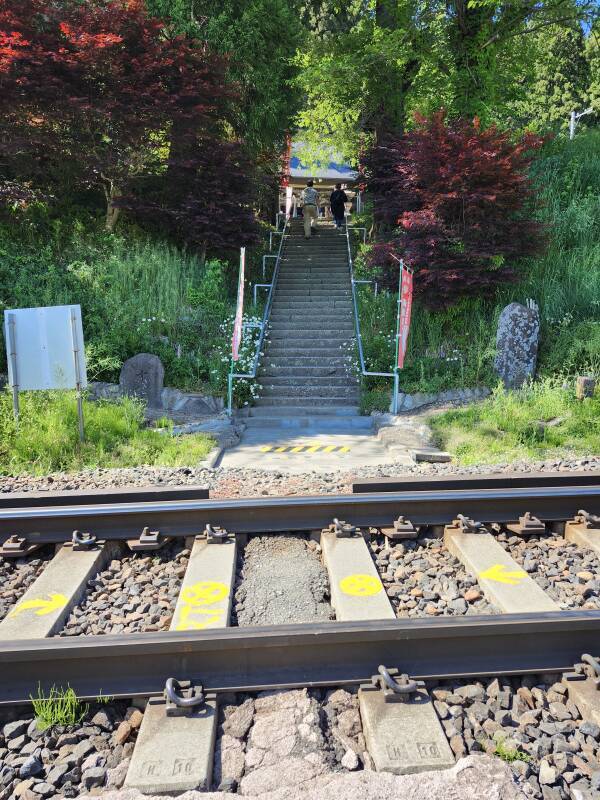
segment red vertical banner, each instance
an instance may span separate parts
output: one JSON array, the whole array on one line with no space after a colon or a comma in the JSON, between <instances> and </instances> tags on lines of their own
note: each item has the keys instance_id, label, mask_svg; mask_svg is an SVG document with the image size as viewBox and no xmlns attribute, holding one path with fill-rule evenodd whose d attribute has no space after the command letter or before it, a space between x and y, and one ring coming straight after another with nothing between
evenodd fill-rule
<instances>
[{"instance_id":1,"label":"red vertical banner","mask_svg":"<svg viewBox=\"0 0 600 800\"><path fill-rule=\"evenodd\" d=\"M406 351L411 318L412 301L413 291L413 274L401 264L401 270L402 272L400 294L401 292L398 326L398 359L397 368L403 369Z\"/></svg>"},{"instance_id":2,"label":"red vertical banner","mask_svg":"<svg viewBox=\"0 0 600 800\"><path fill-rule=\"evenodd\" d=\"M244 274L245 272L245 247L240 248L240 262L236 312L233 331L232 342L232 359L235 363L239 358L239 350L241 341L243 318L244 284L245 280Z\"/></svg>"}]
</instances>

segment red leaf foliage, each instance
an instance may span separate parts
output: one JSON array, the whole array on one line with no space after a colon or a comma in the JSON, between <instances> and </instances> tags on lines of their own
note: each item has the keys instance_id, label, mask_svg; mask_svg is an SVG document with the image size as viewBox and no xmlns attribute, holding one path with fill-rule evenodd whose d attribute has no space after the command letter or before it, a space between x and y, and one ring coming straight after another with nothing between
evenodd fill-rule
<instances>
[{"instance_id":1,"label":"red leaf foliage","mask_svg":"<svg viewBox=\"0 0 600 800\"><path fill-rule=\"evenodd\" d=\"M165 219L178 220L179 238L190 242L203 233L202 246L219 246L218 225L228 232L229 245L246 243L256 225L244 202L229 194L231 155L240 146L228 141L226 121L236 101L236 90L226 80L227 60L211 52L203 41L179 36L169 37L163 23L147 14L142 0L63 0L0 0L0 186L4 185L2 197L9 200L10 188L25 185L55 197L95 187L103 189L108 207L126 207L141 216L160 206ZM186 207L208 209L211 222L191 235L183 229ZM181 176L188 182L183 192Z\"/></svg>"},{"instance_id":2,"label":"red leaf foliage","mask_svg":"<svg viewBox=\"0 0 600 800\"><path fill-rule=\"evenodd\" d=\"M370 254L369 264L390 287L396 287L398 266L391 253L402 259L417 272L415 290L429 307L445 307L468 295L483 295L516 278L515 262L520 258L540 251L544 244L544 230L532 216L533 192L528 175L529 165L543 140L528 133L515 142L508 134L494 127L483 129L478 121L446 121L444 113L440 112L428 119L418 116L415 129L400 136L389 134L363 156L363 177L374 204L375 215L382 229L390 231L385 241L377 243Z\"/></svg>"}]
</instances>

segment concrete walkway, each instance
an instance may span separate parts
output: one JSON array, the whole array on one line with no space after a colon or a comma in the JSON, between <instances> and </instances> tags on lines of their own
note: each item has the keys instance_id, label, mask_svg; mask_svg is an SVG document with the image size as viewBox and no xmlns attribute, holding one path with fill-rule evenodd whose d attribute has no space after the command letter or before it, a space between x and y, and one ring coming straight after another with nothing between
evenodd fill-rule
<instances>
[{"instance_id":1,"label":"concrete walkway","mask_svg":"<svg viewBox=\"0 0 600 800\"><path fill-rule=\"evenodd\" d=\"M219 464L226 467L249 467L284 471L290 473L303 473L308 471L329 472L383 464L414 463L408 452L404 455L390 452L369 428L361 428L341 422L333 428L315 420L301 427L286 427L279 425L249 428L244 432L238 445L225 451Z\"/></svg>"}]
</instances>

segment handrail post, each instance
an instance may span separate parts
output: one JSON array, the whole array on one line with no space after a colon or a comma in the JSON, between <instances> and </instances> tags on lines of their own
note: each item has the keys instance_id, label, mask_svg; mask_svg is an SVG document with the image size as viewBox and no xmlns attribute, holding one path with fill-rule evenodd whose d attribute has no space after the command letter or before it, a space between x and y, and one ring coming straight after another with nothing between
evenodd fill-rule
<instances>
[{"instance_id":1,"label":"handrail post","mask_svg":"<svg viewBox=\"0 0 600 800\"><path fill-rule=\"evenodd\" d=\"M394 383L392 403L392 412L395 416L398 412L398 405L399 383L399 374L397 366L394 373Z\"/></svg>"},{"instance_id":2,"label":"handrail post","mask_svg":"<svg viewBox=\"0 0 600 800\"><path fill-rule=\"evenodd\" d=\"M270 284L258 284L257 286L262 286L269 287L269 291L263 315L263 319L259 324L249 325L243 327L259 327L260 331L253 363L251 370L246 373L236 373L233 369L233 360L231 363L231 370L228 377L228 398L227 413L231 416L233 408L233 381L236 379L252 379L256 378L259 360L267 328L273 297L274 288L277 280L283 248L285 236L285 232L289 223L289 218L285 215L277 214L277 226L280 215L284 217L284 226L281 231L277 231L281 236L280 242L277 255L263 255L263 269L264 267L266 258L276 258L275 265ZM254 291L256 305L256 286Z\"/></svg>"},{"instance_id":3,"label":"handrail post","mask_svg":"<svg viewBox=\"0 0 600 800\"><path fill-rule=\"evenodd\" d=\"M228 416L232 416L232 405L233 397L232 399L233 391L233 373L231 369L228 375L228 397L227 412Z\"/></svg>"}]
</instances>

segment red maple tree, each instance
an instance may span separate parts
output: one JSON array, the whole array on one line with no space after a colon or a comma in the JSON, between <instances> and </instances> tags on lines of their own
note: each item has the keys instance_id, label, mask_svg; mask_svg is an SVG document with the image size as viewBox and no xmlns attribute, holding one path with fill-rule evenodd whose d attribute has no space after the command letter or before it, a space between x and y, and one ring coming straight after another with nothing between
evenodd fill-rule
<instances>
[{"instance_id":1,"label":"red maple tree","mask_svg":"<svg viewBox=\"0 0 600 800\"><path fill-rule=\"evenodd\" d=\"M235 89L226 83L226 59L211 52L204 42L186 37L170 37L162 22L148 15L141 0L63 0L58 4L40 0L0 0L0 197L20 201L34 190L62 195L92 187L101 188L106 197L106 227L112 231L124 206L141 215L152 203L146 192L160 197L166 223L175 218L184 223L184 207L210 208L211 224L204 227L203 247L220 244L214 228L221 225L229 232L229 243L247 243L250 234L245 196L236 199L237 184L230 186L231 195L223 199L220 187L232 184L227 171L232 164L229 153L239 146L228 141L224 123L235 101ZM214 154L215 163L206 163L207 152ZM181 237L185 242L194 239L187 233ZM182 187L182 175L189 184Z\"/></svg>"},{"instance_id":2,"label":"red maple tree","mask_svg":"<svg viewBox=\"0 0 600 800\"><path fill-rule=\"evenodd\" d=\"M440 112L428 119L418 116L414 129L400 136L387 135L363 157L363 174L383 237L369 254L369 263L391 288L397 286L398 264L391 254L403 259L417 274L415 290L429 307L445 307L468 295L482 295L517 277L516 260L541 250L544 240L543 228L532 216L533 187L527 174L535 151L542 143L540 138L527 133L514 142L508 133L493 127L483 129L477 121L446 121L444 113Z\"/></svg>"}]
</instances>

